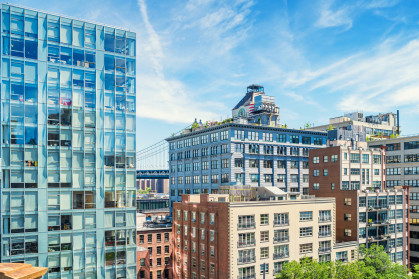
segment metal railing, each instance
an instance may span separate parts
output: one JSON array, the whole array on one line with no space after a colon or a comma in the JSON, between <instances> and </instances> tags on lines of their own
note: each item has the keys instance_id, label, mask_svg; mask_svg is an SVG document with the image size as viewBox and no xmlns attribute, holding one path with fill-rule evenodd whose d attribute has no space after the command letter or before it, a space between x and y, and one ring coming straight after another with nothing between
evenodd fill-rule
<instances>
[{"instance_id":1,"label":"metal railing","mask_svg":"<svg viewBox=\"0 0 419 279\"><path fill-rule=\"evenodd\" d=\"M255 279L256 277L256 276L254 272L253 274L241 275L240 275L236 278L241 279Z\"/></svg>"},{"instance_id":2,"label":"metal railing","mask_svg":"<svg viewBox=\"0 0 419 279\"><path fill-rule=\"evenodd\" d=\"M279 259L288 258L289 256L289 254L287 253L276 253L278 254L274 254L273 257L274 260Z\"/></svg>"},{"instance_id":3,"label":"metal railing","mask_svg":"<svg viewBox=\"0 0 419 279\"><path fill-rule=\"evenodd\" d=\"M239 248L246 247L255 246L255 240L247 242L244 242L238 241L238 246Z\"/></svg>"},{"instance_id":4,"label":"metal railing","mask_svg":"<svg viewBox=\"0 0 419 279\"><path fill-rule=\"evenodd\" d=\"M324 253L329 252L331 251L331 247L326 247L322 248L319 248L318 252L320 253Z\"/></svg>"},{"instance_id":5,"label":"metal railing","mask_svg":"<svg viewBox=\"0 0 419 279\"><path fill-rule=\"evenodd\" d=\"M253 263L256 261L256 257L254 256L248 256L250 257L246 257L238 258L238 264L242 264Z\"/></svg>"},{"instance_id":6,"label":"metal railing","mask_svg":"<svg viewBox=\"0 0 419 279\"><path fill-rule=\"evenodd\" d=\"M289 236L285 236L287 237L274 237L274 243L283 242L288 242L289 240Z\"/></svg>"},{"instance_id":7,"label":"metal railing","mask_svg":"<svg viewBox=\"0 0 419 279\"><path fill-rule=\"evenodd\" d=\"M250 222L252 223L239 223L238 226L238 230L249 229L254 229L255 227L255 222Z\"/></svg>"},{"instance_id":8,"label":"metal railing","mask_svg":"<svg viewBox=\"0 0 419 279\"><path fill-rule=\"evenodd\" d=\"M319 232L319 237L326 237L331 236L331 231L326 231L328 232Z\"/></svg>"}]
</instances>

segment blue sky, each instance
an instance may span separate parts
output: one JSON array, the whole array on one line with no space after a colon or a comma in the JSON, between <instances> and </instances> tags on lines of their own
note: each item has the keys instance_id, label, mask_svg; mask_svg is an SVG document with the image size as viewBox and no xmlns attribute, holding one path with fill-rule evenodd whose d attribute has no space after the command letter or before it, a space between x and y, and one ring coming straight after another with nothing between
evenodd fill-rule
<instances>
[{"instance_id":1,"label":"blue sky","mask_svg":"<svg viewBox=\"0 0 419 279\"><path fill-rule=\"evenodd\" d=\"M187 1L171 0L138 0L38 1L26 0L9 2L69 16L127 28L137 33L137 149L143 148L166 137L193 122L195 118L205 120L219 120L230 116L232 107L244 96L247 85L255 83L264 85L266 94L275 96L280 109L281 122L297 129L308 122L318 125L327 123L329 118L354 110L361 110L366 114L400 110L403 134L418 134L419 99L419 2L414 0L396 1L391 0L373 1L337 1L319 0L295 1L191 0Z\"/></svg>"}]
</instances>

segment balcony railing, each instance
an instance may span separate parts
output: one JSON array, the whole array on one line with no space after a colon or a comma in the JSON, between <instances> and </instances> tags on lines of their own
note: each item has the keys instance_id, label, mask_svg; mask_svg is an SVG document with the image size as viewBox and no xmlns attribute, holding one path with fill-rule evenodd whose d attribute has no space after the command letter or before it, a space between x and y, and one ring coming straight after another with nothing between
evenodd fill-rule
<instances>
[{"instance_id":1,"label":"balcony railing","mask_svg":"<svg viewBox=\"0 0 419 279\"><path fill-rule=\"evenodd\" d=\"M238 230L249 229L254 229L255 227L255 222L252 222L248 223L239 223L238 226Z\"/></svg>"},{"instance_id":2,"label":"balcony railing","mask_svg":"<svg viewBox=\"0 0 419 279\"><path fill-rule=\"evenodd\" d=\"M319 217L319 222L331 222L331 217Z\"/></svg>"},{"instance_id":3,"label":"balcony railing","mask_svg":"<svg viewBox=\"0 0 419 279\"><path fill-rule=\"evenodd\" d=\"M288 242L289 241L289 237L287 236L285 237L274 237L274 243L284 242Z\"/></svg>"},{"instance_id":4,"label":"balcony railing","mask_svg":"<svg viewBox=\"0 0 419 279\"><path fill-rule=\"evenodd\" d=\"M289 253L277 253L275 254L274 252L273 258L274 260L279 259L287 258L289 257Z\"/></svg>"},{"instance_id":5,"label":"balcony railing","mask_svg":"<svg viewBox=\"0 0 419 279\"><path fill-rule=\"evenodd\" d=\"M255 242L254 240L252 241L244 242L242 241L238 241L238 246L239 248L244 247L255 246Z\"/></svg>"},{"instance_id":6,"label":"balcony railing","mask_svg":"<svg viewBox=\"0 0 419 279\"><path fill-rule=\"evenodd\" d=\"M288 226L289 225L289 221L287 220L283 222L274 221L274 226Z\"/></svg>"},{"instance_id":7,"label":"balcony railing","mask_svg":"<svg viewBox=\"0 0 419 279\"><path fill-rule=\"evenodd\" d=\"M253 274L241 275L240 275L236 278L241 279L255 279L256 277L256 276L254 272Z\"/></svg>"},{"instance_id":8,"label":"balcony railing","mask_svg":"<svg viewBox=\"0 0 419 279\"><path fill-rule=\"evenodd\" d=\"M319 253L326 253L331 251L331 247L322 247L324 248L319 248Z\"/></svg>"},{"instance_id":9,"label":"balcony railing","mask_svg":"<svg viewBox=\"0 0 419 279\"><path fill-rule=\"evenodd\" d=\"M328 232L319 232L319 237L327 237L331 236L331 231L326 231Z\"/></svg>"},{"instance_id":10,"label":"balcony railing","mask_svg":"<svg viewBox=\"0 0 419 279\"><path fill-rule=\"evenodd\" d=\"M247 257L243 257L238 259L238 263L239 265L241 264L254 263L256 261L256 257L254 256L251 256Z\"/></svg>"}]
</instances>

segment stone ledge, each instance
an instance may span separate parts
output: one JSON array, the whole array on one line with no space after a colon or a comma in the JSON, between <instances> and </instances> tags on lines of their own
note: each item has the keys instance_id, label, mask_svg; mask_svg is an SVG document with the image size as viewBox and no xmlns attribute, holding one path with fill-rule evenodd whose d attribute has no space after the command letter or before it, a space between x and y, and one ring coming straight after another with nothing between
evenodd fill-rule
<instances>
[{"instance_id":1,"label":"stone ledge","mask_svg":"<svg viewBox=\"0 0 419 279\"><path fill-rule=\"evenodd\" d=\"M0 279L35 279L40 278L44 275L45 275L48 269L49 268L39 267L33 267L32 265L23 263L0 263Z\"/></svg>"}]
</instances>

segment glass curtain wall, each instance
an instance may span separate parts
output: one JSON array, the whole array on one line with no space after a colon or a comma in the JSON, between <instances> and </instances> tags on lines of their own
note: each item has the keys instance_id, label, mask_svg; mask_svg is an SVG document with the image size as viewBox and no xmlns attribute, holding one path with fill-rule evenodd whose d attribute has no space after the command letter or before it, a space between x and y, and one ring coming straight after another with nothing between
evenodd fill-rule
<instances>
[{"instance_id":1,"label":"glass curtain wall","mask_svg":"<svg viewBox=\"0 0 419 279\"><path fill-rule=\"evenodd\" d=\"M135 33L7 5L1 5L1 12L1 161L1 262L25 262L49 268L47 278L136 278L135 204Z\"/></svg>"}]
</instances>

